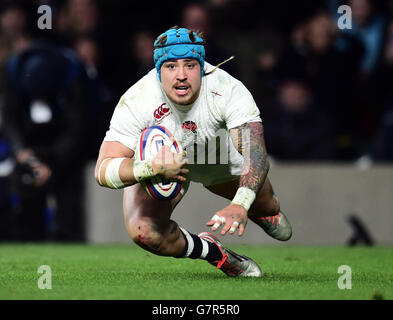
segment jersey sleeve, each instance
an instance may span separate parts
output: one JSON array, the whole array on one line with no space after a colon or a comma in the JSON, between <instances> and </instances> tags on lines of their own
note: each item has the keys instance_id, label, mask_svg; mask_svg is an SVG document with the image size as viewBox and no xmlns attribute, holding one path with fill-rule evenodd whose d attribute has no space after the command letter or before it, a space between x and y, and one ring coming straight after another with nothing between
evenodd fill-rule
<instances>
[{"instance_id":1,"label":"jersey sleeve","mask_svg":"<svg viewBox=\"0 0 393 320\"><path fill-rule=\"evenodd\" d=\"M224 119L226 123L227 128L231 129L238 126L248 122L261 122L260 112L251 94L241 81L235 81L229 100L224 107Z\"/></svg>"},{"instance_id":2,"label":"jersey sleeve","mask_svg":"<svg viewBox=\"0 0 393 320\"><path fill-rule=\"evenodd\" d=\"M115 109L110 122L110 126L105 136L104 141L116 141L121 143L135 152L136 145L140 135L143 130L146 126L143 117L143 113L138 113L136 106L131 106L127 99L123 96L120 100Z\"/></svg>"}]
</instances>

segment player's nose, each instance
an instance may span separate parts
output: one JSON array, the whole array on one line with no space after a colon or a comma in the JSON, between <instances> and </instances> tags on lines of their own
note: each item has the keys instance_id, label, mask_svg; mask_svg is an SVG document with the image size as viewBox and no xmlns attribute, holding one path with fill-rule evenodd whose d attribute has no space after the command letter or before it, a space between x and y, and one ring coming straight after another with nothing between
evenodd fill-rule
<instances>
[{"instance_id":1,"label":"player's nose","mask_svg":"<svg viewBox=\"0 0 393 320\"><path fill-rule=\"evenodd\" d=\"M180 67L179 69L178 67L177 80L181 82L182 82L188 79L187 78L186 72L184 67Z\"/></svg>"}]
</instances>

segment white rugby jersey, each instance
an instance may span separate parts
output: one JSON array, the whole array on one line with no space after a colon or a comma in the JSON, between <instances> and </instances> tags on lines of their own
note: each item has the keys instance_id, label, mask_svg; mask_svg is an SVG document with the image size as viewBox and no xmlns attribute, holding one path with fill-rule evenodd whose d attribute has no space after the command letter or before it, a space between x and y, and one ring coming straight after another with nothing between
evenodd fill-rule
<instances>
[{"instance_id":1,"label":"white rugby jersey","mask_svg":"<svg viewBox=\"0 0 393 320\"><path fill-rule=\"evenodd\" d=\"M243 158L234 146L228 130L248 122L261 122L260 113L251 94L243 84L220 68L202 78L200 94L197 100L191 105L176 105L168 99L157 77L156 69L154 69L132 86L121 98L115 109L110 123L110 127L103 141L116 141L135 151L141 133L144 129L153 125L164 126L173 134L177 142L187 151L188 165L190 172L187 176L189 180L202 183L207 186L235 179L242 173ZM205 62L205 73L213 69L213 66Z\"/></svg>"}]
</instances>

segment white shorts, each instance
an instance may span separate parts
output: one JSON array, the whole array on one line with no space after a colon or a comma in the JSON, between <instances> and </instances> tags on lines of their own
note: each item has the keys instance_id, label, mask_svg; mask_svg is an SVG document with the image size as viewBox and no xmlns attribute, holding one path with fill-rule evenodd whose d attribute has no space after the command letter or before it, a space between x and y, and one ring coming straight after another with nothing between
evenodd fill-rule
<instances>
[{"instance_id":1,"label":"white shorts","mask_svg":"<svg viewBox=\"0 0 393 320\"><path fill-rule=\"evenodd\" d=\"M243 169L244 159L242 155L232 146L234 145L229 145L229 155L227 160L225 164L188 164L187 167L191 172L187 175L187 178L194 182L202 183L205 187L230 181L234 180L239 178L242 173Z\"/></svg>"}]
</instances>

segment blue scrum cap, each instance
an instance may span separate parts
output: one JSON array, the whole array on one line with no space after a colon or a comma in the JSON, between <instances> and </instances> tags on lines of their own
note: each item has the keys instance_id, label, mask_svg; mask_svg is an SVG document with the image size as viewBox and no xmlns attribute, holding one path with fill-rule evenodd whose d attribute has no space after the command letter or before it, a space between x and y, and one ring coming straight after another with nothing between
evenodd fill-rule
<instances>
[{"instance_id":1,"label":"blue scrum cap","mask_svg":"<svg viewBox=\"0 0 393 320\"><path fill-rule=\"evenodd\" d=\"M205 55L204 40L197 35L197 33L185 28L180 28L176 29L169 29L158 37L154 43L155 50L154 51L154 61L159 80L161 81L161 77L160 70L163 63L172 59L182 59L189 58L196 59L199 61L201 68L201 78L203 75L203 71ZM165 44L162 41L166 38Z\"/></svg>"}]
</instances>

